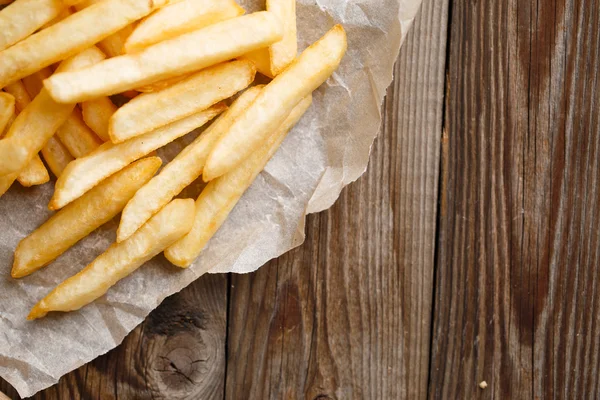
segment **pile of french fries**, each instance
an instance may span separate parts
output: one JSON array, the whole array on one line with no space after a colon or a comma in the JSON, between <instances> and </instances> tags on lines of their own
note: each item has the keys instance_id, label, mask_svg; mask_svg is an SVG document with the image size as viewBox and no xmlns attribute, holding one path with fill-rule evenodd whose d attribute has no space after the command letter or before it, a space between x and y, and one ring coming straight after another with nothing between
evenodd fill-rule
<instances>
[{"instance_id":1,"label":"pile of french fries","mask_svg":"<svg viewBox=\"0 0 600 400\"><path fill-rule=\"evenodd\" d=\"M347 49L345 30L338 24L298 56L296 29L295 0L266 0L266 11L248 14L232 0L15 0L0 11L0 197L17 180L23 186L42 185L50 180L49 169L56 178L55 190L48 207L56 213L17 245L11 276L20 279L46 266L93 231L122 213L115 243L88 266L56 287L32 309L27 319L41 318L51 311L75 311L105 294L115 283L161 252L176 266L184 268L192 264L293 127L311 105L313 92L334 73ZM153 151L215 120L159 172L162 162ZM196 199L173 199L200 176L208 183ZM109 96L122 94L131 99L118 109ZM253 85L257 71L272 79L267 85Z\"/></svg>"}]
</instances>

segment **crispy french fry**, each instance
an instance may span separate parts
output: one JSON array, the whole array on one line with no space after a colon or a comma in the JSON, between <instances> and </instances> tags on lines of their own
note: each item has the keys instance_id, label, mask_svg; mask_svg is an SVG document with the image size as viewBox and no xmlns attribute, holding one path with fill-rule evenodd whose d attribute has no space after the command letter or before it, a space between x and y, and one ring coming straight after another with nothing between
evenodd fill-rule
<instances>
[{"instance_id":1,"label":"crispy french fry","mask_svg":"<svg viewBox=\"0 0 600 400\"><path fill-rule=\"evenodd\" d=\"M61 176L68 164L74 160L73 156L68 151L65 146L61 143L59 139L54 136L52 136L47 142L45 146L42 148L41 153L48 166L52 172L57 178Z\"/></svg>"},{"instance_id":2,"label":"crispy french fry","mask_svg":"<svg viewBox=\"0 0 600 400\"><path fill-rule=\"evenodd\" d=\"M0 92L0 136L2 136L2 133L8 125L10 121L15 115L15 105L16 101L14 96L8 93Z\"/></svg>"},{"instance_id":3,"label":"crispy french fry","mask_svg":"<svg viewBox=\"0 0 600 400\"><path fill-rule=\"evenodd\" d=\"M15 103L16 111L20 112L24 110L26 106L28 106L31 101L31 99L22 81L19 80L8 85L4 88L4 91L11 94L15 99Z\"/></svg>"},{"instance_id":4,"label":"crispy french fry","mask_svg":"<svg viewBox=\"0 0 600 400\"><path fill-rule=\"evenodd\" d=\"M20 278L28 275L48 264L89 234L115 217L139 188L145 184L156 172L162 163L159 157L150 157L135 162L126 168L109 177L87 193L54 215L31 234L22 240L16 248L14 262L11 274L12 278Z\"/></svg>"},{"instance_id":5,"label":"crispy french fry","mask_svg":"<svg viewBox=\"0 0 600 400\"><path fill-rule=\"evenodd\" d=\"M4 195L12 185L16 179L17 175L18 174L14 173L8 175L0 176L0 196Z\"/></svg>"},{"instance_id":6,"label":"crispy french fry","mask_svg":"<svg viewBox=\"0 0 600 400\"><path fill-rule=\"evenodd\" d=\"M105 143L89 155L72 162L57 181L55 187L55 191L49 205L50 210L59 209L81 196L108 176L120 170L134 161L203 125L227 108L222 103L205 110L197 113L149 133L120 144L114 144L110 142Z\"/></svg>"},{"instance_id":7,"label":"crispy french fry","mask_svg":"<svg viewBox=\"0 0 600 400\"><path fill-rule=\"evenodd\" d=\"M8 84L31 74L36 71L80 52L123 28L132 22L148 14L157 7L164 4L168 0L105 0L76 13L57 23L0 52L0 88Z\"/></svg>"},{"instance_id":8,"label":"crispy french fry","mask_svg":"<svg viewBox=\"0 0 600 400\"><path fill-rule=\"evenodd\" d=\"M63 10L59 12L59 14L54 18L45 24L41 29L45 29L65 19L71 15L72 15L72 13L69 8L63 8Z\"/></svg>"},{"instance_id":9,"label":"crispy french fry","mask_svg":"<svg viewBox=\"0 0 600 400\"><path fill-rule=\"evenodd\" d=\"M270 133L281 124L294 106L302 99L322 84L337 68L346 50L346 35L342 25L336 25L323 37L304 51L300 57L285 71L279 75L265 87L256 100L219 140L215 145L208 158L203 173L204 180L209 181L228 172L260 147Z\"/></svg>"},{"instance_id":10,"label":"crispy french fry","mask_svg":"<svg viewBox=\"0 0 600 400\"><path fill-rule=\"evenodd\" d=\"M74 109L75 104L60 104L55 102L44 88L35 98L18 116L4 139L0 140L0 175L5 175L22 170L27 164L44 146L56 131L67 119ZM67 70L88 65L96 62L105 56L96 48L91 48L60 64L59 70Z\"/></svg>"},{"instance_id":11,"label":"crispy french fry","mask_svg":"<svg viewBox=\"0 0 600 400\"><path fill-rule=\"evenodd\" d=\"M15 112L14 114L10 116L4 128L0 133L0 138L1 138L6 134L10 127L14 122L14 121L16 118L17 113Z\"/></svg>"},{"instance_id":12,"label":"crispy french fry","mask_svg":"<svg viewBox=\"0 0 600 400\"><path fill-rule=\"evenodd\" d=\"M45 81L45 86L56 100L62 102L79 102L102 96L110 95L197 70L234 58L258 48L264 47L281 39L283 29L279 21L269 12L258 12L252 14L227 20L181 36L151 46L137 53L114 57L84 71L56 74Z\"/></svg>"},{"instance_id":13,"label":"crispy french fry","mask_svg":"<svg viewBox=\"0 0 600 400\"><path fill-rule=\"evenodd\" d=\"M194 214L195 205L192 199L178 199L173 201L157 214L143 227L127 241L113 245L90 264L77 274L66 280L58 286L48 295L33 307L27 319L41 318L51 311L71 311L79 309L105 294L109 288L125 277L132 273L144 263L158 254L189 231L193 222L190 216Z\"/></svg>"},{"instance_id":14,"label":"crispy french fry","mask_svg":"<svg viewBox=\"0 0 600 400\"><path fill-rule=\"evenodd\" d=\"M31 98L35 98L40 92L43 87L43 81L52 75L52 71L48 66L28 76L23 78L21 81L30 97Z\"/></svg>"},{"instance_id":15,"label":"crispy french fry","mask_svg":"<svg viewBox=\"0 0 600 400\"><path fill-rule=\"evenodd\" d=\"M190 232L174 244L165 250L165 257L174 264L180 267L188 267L199 255L207 243L222 225L243 194L256 178L279 147L288 132L298 121L309 107L313 97L309 95L296 106L278 128L271 132L266 142L256 151L242 163L226 174L208 183L196 201L196 211L194 225Z\"/></svg>"},{"instance_id":16,"label":"crispy french fry","mask_svg":"<svg viewBox=\"0 0 600 400\"><path fill-rule=\"evenodd\" d=\"M49 174L40 158L36 155L31 161L16 177L20 184L26 187L36 185L40 185L49 181ZM7 93L0 92L0 139L3 135L4 131L7 131L14 121L19 110L15 106L15 97ZM1 187L9 188L14 179L4 177L4 184L0 184L0 196L7 190L2 191ZM28 97L21 94L21 101L25 103L31 102Z\"/></svg>"},{"instance_id":17,"label":"crispy french fry","mask_svg":"<svg viewBox=\"0 0 600 400\"><path fill-rule=\"evenodd\" d=\"M18 182L25 187L29 187L43 184L49 181L50 177L48 172L42 161L38 155L36 155L19 174L17 177Z\"/></svg>"},{"instance_id":18,"label":"crispy french fry","mask_svg":"<svg viewBox=\"0 0 600 400\"><path fill-rule=\"evenodd\" d=\"M253 82L256 71L251 61L233 61L205 69L174 85L158 92L143 94L130 101L115 112L109 123L109 135L113 143L119 143L148 132L197 112L232 96Z\"/></svg>"},{"instance_id":19,"label":"crispy french fry","mask_svg":"<svg viewBox=\"0 0 600 400\"><path fill-rule=\"evenodd\" d=\"M102 142L84 122L80 110L76 107L71 114L63 124L58 129L56 134L74 158L79 158L85 156L100 146Z\"/></svg>"},{"instance_id":20,"label":"crispy french fry","mask_svg":"<svg viewBox=\"0 0 600 400\"><path fill-rule=\"evenodd\" d=\"M48 22L55 18L65 7L60 0L17 0L5 8L0 11L0 50L3 50L26 38Z\"/></svg>"},{"instance_id":21,"label":"crispy french fry","mask_svg":"<svg viewBox=\"0 0 600 400\"><path fill-rule=\"evenodd\" d=\"M134 89L137 91L144 93L149 93L159 91L168 88L181 81L190 77L193 74L182 74L184 75L177 76L156 82Z\"/></svg>"},{"instance_id":22,"label":"crispy french fry","mask_svg":"<svg viewBox=\"0 0 600 400\"><path fill-rule=\"evenodd\" d=\"M124 53L126 39L130 36L134 29L133 25L127 25L127 26L115 33L100 41L97 45L108 57L115 57ZM94 4L104 1L105 0L84 0L79 2L75 6L76 10L80 11Z\"/></svg>"},{"instance_id":23,"label":"crispy french fry","mask_svg":"<svg viewBox=\"0 0 600 400\"><path fill-rule=\"evenodd\" d=\"M255 99L262 88L261 86L254 86L246 91L209 127L193 142L181 151L179 155L163 168L159 174L153 178L136 193L123 210L117 234L117 241L121 242L129 237L136 231L150 218L185 188L201 175L204 163L213 144L232 123Z\"/></svg>"},{"instance_id":24,"label":"crispy french fry","mask_svg":"<svg viewBox=\"0 0 600 400\"><path fill-rule=\"evenodd\" d=\"M168 5L156 11L141 21L126 41L125 48L126 53L133 53L155 44L207 26L212 24L243 15L245 11L233 0L184 0Z\"/></svg>"},{"instance_id":25,"label":"crispy french fry","mask_svg":"<svg viewBox=\"0 0 600 400\"><path fill-rule=\"evenodd\" d=\"M273 44L269 48L257 50L247 56L252 60L255 61L258 71L267 76L272 77L279 75L284 70L293 62L298 52L297 39L296 14L296 0L266 0L266 10L276 15L282 21L284 28L284 34L282 40Z\"/></svg>"},{"instance_id":26,"label":"crispy french fry","mask_svg":"<svg viewBox=\"0 0 600 400\"><path fill-rule=\"evenodd\" d=\"M108 97L101 97L96 99L85 102L81 104L82 110L83 120L96 134L99 137L104 141L110 140L108 132L109 121L113 114L116 112L117 108Z\"/></svg>"}]
</instances>

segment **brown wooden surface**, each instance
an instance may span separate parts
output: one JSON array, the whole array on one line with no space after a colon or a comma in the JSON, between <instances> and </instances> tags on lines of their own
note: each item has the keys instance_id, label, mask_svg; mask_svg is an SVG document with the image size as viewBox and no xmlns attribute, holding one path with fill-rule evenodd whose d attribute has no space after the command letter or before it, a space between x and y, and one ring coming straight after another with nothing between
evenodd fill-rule
<instances>
[{"instance_id":1,"label":"brown wooden surface","mask_svg":"<svg viewBox=\"0 0 600 400\"><path fill-rule=\"evenodd\" d=\"M349 186L332 209L308 218L306 243L250 275L206 276L163 304L115 350L63 378L59 384L35 396L40 399L286 399L515 398L600 398L600 284L598 223L600 216L600 0L516 0L496 1L426 0L402 50L384 108L383 132L374 145L369 170L358 182ZM17 399L16 392L0 380L0 390Z\"/></svg>"}]
</instances>

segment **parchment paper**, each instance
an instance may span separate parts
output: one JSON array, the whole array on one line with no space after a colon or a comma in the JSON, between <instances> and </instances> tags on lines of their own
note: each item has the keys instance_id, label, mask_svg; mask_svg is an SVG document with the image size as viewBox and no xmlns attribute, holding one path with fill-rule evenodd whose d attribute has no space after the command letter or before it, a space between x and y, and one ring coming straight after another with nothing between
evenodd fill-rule
<instances>
[{"instance_id":1,"label":"parchment paper","mask_svg":"<svg viewBox=\"0 0 600 400\"><path fill-rule=\"evenodd\" d=\"M111 289L106 296L77 312L51 315L41 320L29 321L24 320L32 306L55 286L84 267L107 248L115 239L116 220L89 236L48 267L24 279L15 280L10 277L14 249L19 241L49 217L47 206L53 190L53 183L31 189L13 188L0 199L0 375L15 387L21 396L26 397L57 382L61 376L115 347L166 297L179 291L207 271L248 273L304 241L305 214L323 210L331 206L344 186L358 178L366 170L371 146L380 126L380 108L387 86L391 83L393 66L401 43L420 4L420 0L298 0L297 11L300 50L315 41L336 23L343 23L348 33L348 51L338 71L315 93L313 106L285 141L282 147L238 204L227 221L192 267L185 270L173 267L161 255ZM164 158L171 158L195 137L193 133L158 152ZM248 12L264 8L264 1L248 0L241 2ZM200 188L192 186L182 196L195 196Z\"/></svg>"}]
</instances>

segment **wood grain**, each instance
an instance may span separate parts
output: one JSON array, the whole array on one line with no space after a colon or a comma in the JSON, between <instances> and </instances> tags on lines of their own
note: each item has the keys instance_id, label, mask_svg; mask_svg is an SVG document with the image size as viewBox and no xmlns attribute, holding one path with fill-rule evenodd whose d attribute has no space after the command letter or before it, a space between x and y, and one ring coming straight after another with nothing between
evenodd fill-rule
<instances>
[{"instance_id":1,"label":"wood grain","mask_svg":"<svg viewBox=\"0 0 600 400\"><path fill-rule=\"evenodd\" d=\"M600 340L598 333L600 311L598 219L599 215L600 83L598 72L600 65L600 2L596 0L513 0L492 2L454 0L452 9L445 122L445 137L438 246L430 398L598 398ZM483 391L477 385L484 379L489 387Z\"/></svg>"},{"instance_id":2,"label":"wood grain","mask_svg":"<svg viewBox=\"0 0 600 400\"><path fill-rule=\"evenodd\" d=\"M381 136L375 143L368 172L359 181L347 188L332 209L308 219L306 244L261 268L257 273L232 278L230 307L226 391L226 399L379 399L424 398L427 392L435 233L444 76L447 11L447 2L426 0L397 62L395 83L390 87L384 107L385 119Z\"/></svg>"},{"instance_id":3,"label":"wood grain","mask_svg":"<svg viewBox=\"0 0 600 400\"><path fill-rule=\"evenodd\" d=\"M32 399L66 400L115 399L222 399L224 392L226 322L227 297L227 275L205 275L180 293L166 299L144 322L128 335L120 346L90 363L62 377L58 384L35 395ZM0 380L0 389L13 398L18 398L17 393L5 382Z\"/></svg>"}]
</instances>

